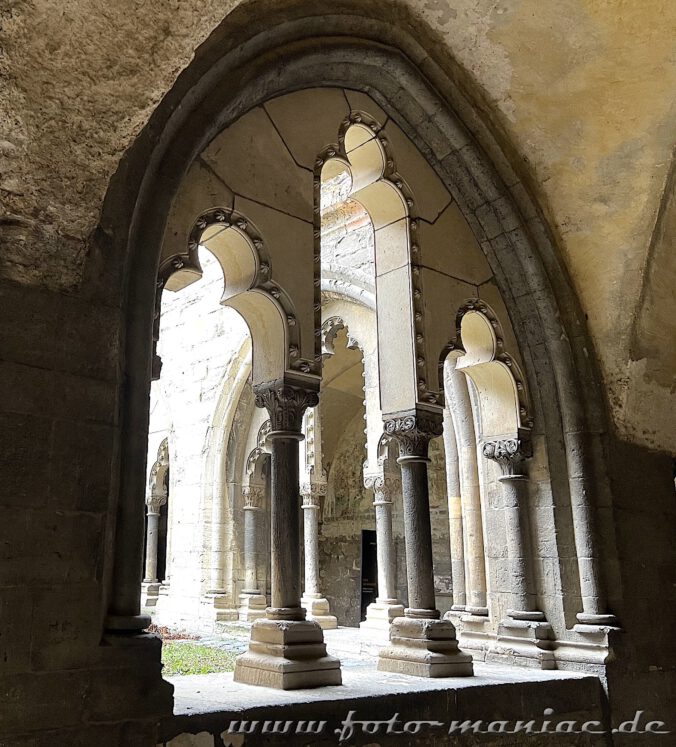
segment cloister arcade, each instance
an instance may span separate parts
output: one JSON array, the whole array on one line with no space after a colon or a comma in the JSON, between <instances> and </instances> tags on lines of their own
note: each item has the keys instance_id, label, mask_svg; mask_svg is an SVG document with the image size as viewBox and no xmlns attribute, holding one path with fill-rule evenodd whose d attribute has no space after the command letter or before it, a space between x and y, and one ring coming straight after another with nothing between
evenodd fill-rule
<instances>
[{"instance_id":1,"label":"cloister arcade","mask_svg":"<svg viewBox=\"0 0 676 747\"><path fill-rule=\"evenodd\" d=\"M268 87L196 149L172 199L161 248L154 305L153 383L148 458L145 578L137 576L142 520L140 504L128 505L118 529L118 553L110 628L143 628L150 610L156 620L205 627L233 618L252 622L250 650L237 661L236 681L287 689L340 683L340 663L324 646L322 629L351 624L380 637L379 670L426 677L472 676L474 659L555 670L581 667L602 672L617 621L609 610L605 584L614 571L613 526L598 521L607 497L592 476L598 455L584 422L580 385L570 352L561 351L565 335L518 210L456 123L434 119L434 96L420 87L415 122L385 111L383 98L341 86L307 87L277 95ZM170 495L165 577L157 575L156 507ZM173 342L195 338L196 368L169 370ZM195 333L190 306L206 298L217 312ZM138 461L128 474L141 491ZM158 494L158 469L170 479ZM375 554L364 555L375 532ZM205 270L209 292L201 298Z\"/></svg>"}]
</instances>

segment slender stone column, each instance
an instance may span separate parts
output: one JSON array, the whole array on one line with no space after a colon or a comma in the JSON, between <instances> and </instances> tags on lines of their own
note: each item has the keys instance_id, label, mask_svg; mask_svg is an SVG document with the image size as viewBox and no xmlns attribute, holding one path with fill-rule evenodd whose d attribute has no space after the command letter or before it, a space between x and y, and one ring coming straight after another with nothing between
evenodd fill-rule
<instances>
[{"instance_id":1,"label":"slender stone column","mask_svg":"<svg viewBox=\"0 0 676 747\"><path fill-rule=\"evenodd\" d=\"M462 502L465 565L466 571L466 611L474 616L484 617L488 615L486 586L485 559L479 478L477 460L477 443L471 404L466 377L462 372L455 369L455 363L450 361L446 363L445 374L446 391L455 431L458 451Z\"/></svg>"},{"instance_id":2,"label":"slender stone column","mask_svg":"<svg viewBox=\"0 0 676 747\"><path fill-rule=\"evenodd\" d=\"M147 513L146 544L145 572L141 588L141 603L143 607L152 607L156 606L159 594L160 581L157 577L158 547L158 542L160 511L162 505L166 504L167 496L166 492L153 492L146 501Z\"/></svg>"},{"instance_id":3,"label":"slender stone column","mask_svg":"<svg viewBox=\"0 0 676 747\"><path fill-rule=\"evenodd\" d=\"M446 461L447 493L449 520L449 539L451 559L452 597L453 602L451 610L455 612L465 611L466 601L464 542L458 449L455 429L450 411L445 408L444 413L444 431L443 435Z\"/></svg>"},{"instance_id":4,"label":"slender stone column","mask_svg":"<svg viewBox=\"0 0 676 747\"><path fill-rule=\"evenodd\" d=\"M245 575L245 587L240 595L239 620L251 622L264 616L266 607L266 599L259 589L257 577L258 544L257 540L258 534L257 522L261 511L265 489L263 485L243 486L242 493L244 500L244 553Z\"/></svg>"},{"instance_id":5,"label":"slender stone column","mask_svg":"<svg viewBox=\"0 0 676 747\"><path fill-rule=\"evenodd\" d=\"M159 529L159 519L160 515L159 510L152 510L149 504L147 515L146 552L145 572L144 583L158 583L157 571L158 533Z\"/></svg>"},{"instance_id":6,"label":"slender stone column","mask_svg":"<svg viewBox=\"0 0 676 747\"><path fill-rule=\"evenodd\" d=\"M305 620L305 612L300 603L299 486L298 460L299 456L298 444L303 437L301 430L302 418L305 408L317 405L317 393L300 387L276 382L256 388L256 405L267 409L270 416L271 430L268 439L271 444L271 605L266 612L266 617L253 622L249 650L237 658L234 677L235 681L284 689L291 689L341 683L340 662L327 655L321 627L315 621Z\"/></svg>"},{"instance_id":7,"label":"slender stone column","mask_svg":"<svg viewBox=\"0 0 676 747\"><path fill-rule=\"evenodd\" d=\"M320 496L326 494L326 483L312 483L302 487L302 506L304 518L304 545L305 577L304 592L300 603L306 610L308 619L314 620L324 629L333 629L337 627L337 618L330 613L330 604L320 591L319 570L319 524Z\"/></svg>"},{"instance_id":8,"label":"slender stone column","mask_svg":"<svg viewBox=\"0 0 676 747\"><path fill-rule=\"evenodd\" d=\"M392 645L380 652L378 669L428 677L465 676L473 674L472 656L459 651L453 624L450 620L440 620L440 614L435 605L435 598L427 466L429 441L442 433L442 413L436 410L416 410L385 421L385 431L396 439L399 445L402 480L409 605L403 618L397 618L392 622L390 638Z\"/></svg>"},{"instance_id":9,"label":"slender stone column","mask_svg":"<svg viewBox=\"0 0 676 747\"><path fill-rule=\"evenodd\" d=\"M374 502L376 525L376 546L378 570L378 594L375 602L370 604L367 608L365 621L359 626L366 629L374 629L389 633L390 622L394 619L404 615L404 607L396 596L395 584L396 567L392 524L393 497L401 492L401 479L391 470L391 474L367 475L364 479L365 488L374 490Z\"/></svg>"},{"instance_id":10,"label":"slender stone column","mask_svg":"<svg viewBox=\"0 0 676 747\"><path fill-rule=\"evenodd\" d=\"M532 455L530 440L515 438L486 441L482 446L483 456L497 462L503 474L498 478L502 492L509 570L511 607L499 625L496 646L497 651L509 650L509 657L519 657L523 660L530 660L543 669L552 669L556 666L550 641L553 637L552 628L547 622L544 613L537 609L532 563L528 549L527 526L528 477L523 472L523 462ZM500 655L491 654L488 658L500 658Z\"/></svg>"},{"instance_id":11,"label":"slender stone column","mask_svg":"<svg viewBox=\"0 0 676 747\"><path fill-rule=\"evenodd\" d=\"M528 477L522 473L523 460L529 458L532 453L529 441L517 438L488 441L482 445L482 452L485 457L498 463L503 475L497 479L501 483L508 555L510 571L512 609L508 610L507 615L515 619L545 620L544 614L536 610L534 587L532 577L532 565L527 549L526 533L527 517Z\"/></svg>"}]
</instances>

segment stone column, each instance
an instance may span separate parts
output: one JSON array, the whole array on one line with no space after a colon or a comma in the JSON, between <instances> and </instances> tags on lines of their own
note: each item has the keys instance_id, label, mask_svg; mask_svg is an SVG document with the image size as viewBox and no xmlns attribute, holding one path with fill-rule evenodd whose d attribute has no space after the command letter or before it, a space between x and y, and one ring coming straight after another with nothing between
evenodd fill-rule
<instances>
[{"instance_id":1,"label":"stone column","mask_svg":"<svg viewBox=\"0 0 676 747\"><path fill-rule=\"evenodd\" d=\"M474 627L482 625L480 618L488 616L486 585L485 559L480 487L477 460L477 444L472 409L466 377L463 372L455 370L455 361L447 361L445 368L445 388L456 435L462 500L464 553L466 573L466 612L476 618Z\"/></svg>"},{"instance_id":2,"label":"stone column","mask_svg":"<svg viewBox=\"0 0 676 747\"><path fill-rule=\"evenodd\" d=\"M255 621L252 626L249 650L237 658L234 676L235 681L284 689L293 689L341 683L340 661L327 655L321 627L317 622L305 619L305 612L300 603L299 486L298 462L302 420L305 409L317 405L317 392L284 383L274 383L256 387L256 405L267 409L270 416L271 430L268 439L271 444L271 605L266 611L266 617Z\"/></svg>"},{"instance_id":3,"label":"stone column","mask_svg":"<svg viewBox=\"0 0 676 747\"><path fill-rule=\"evenodd\" d=\"M243 512L244 516L244 546L245 586L239 597L240 604L238 614L240 621L252 622L264 616L267 604L266 599L259 589L257 578L258 542L257 543L258 531L257 526L263 503L265 489L264 485L251 485L242 487L242 493L244 500Z\"/></svg>"},{"instance_id":4,"label":"stone column","mask_svg":"<svg viewBox=\"0 0 676 747\"><path fill-rule=\"evenodd\" d=\"M389 475L367 475L364 479L365 488L374 490L374 502L376 525L376 544L378 571L378 595L375 602L368 605L366 613L366 620L360 624L360 628L377 630L389 634L390 624L395 618L404 616L404 607L397 598L395 589L396 575L395 550L392 527L392 518L393 500L396 495L401 493L401 479L393 473Z\"/></svg>"},{"instance_id":5,"label":"stone column","mask_svg":"<svg viewBox=\"0 0 676 747\"><path fill-rule=\"evenodd\" d=\"M398 441L402 478L409 606L402 617L392 621L390 636L391 646L380 651L378 670L429 677L466 676L473 674L472 658L458 649L454 626L450 620L440 620L440 614L435 605L435 598L427 468L429 440L442 434L442 415L440 411L419 409L385 421L385 430Z\"/></svg>"},{"instance_id":6,"label":"stone column","mask_svg":"<svg viewBox=\"0 0 676 747\"><path fill-rule=\"evenodd\" d=\"M147 514L146 543L145 573L141 588L141 603L143 607L156 607L160 586L160 581L157 577L157 563L160 508L167 502L167 494L162 492L152 494L146 502Z\"/></svg>"},{"instance_id":7,"label":"stone column","mask_svg":"<svg viewBox=\"0 0 676 747\"><path fill-rule=\"evenodd\" d=\"M314 620L324 629L333 629L337 627L337 618L330 613L330 605L327 599L320 593L319 570L319 524L320 496L326 494L327 483L313 483L303 486L301 493L304 519L304 546L305 578L304 591L301 601L302 607L306 609L308 619Z\"/></svg>"},{"instance_id":8,"label":"stone column","mask_svg":"<svg viewBox=\"0 0 676 747\"><path fill-rule=\"evenodd\" d=\"M537 609L532 566L527 535L528 517L528 478L523 472L523 462L532 455L531 441L516 437L511 439L502 439L484 442L482 452L485 457L498 463L502 473L498 480L501 486L502 493L509 576L511 605L499 626L496 647L497 651L508 650L510 657L519 657L530 660L544 669L552 669L556 667L551 641L553 635L551 626L547 623L544 613Z\"/></svg>"},{"instance_id":9,"label":"stone column","mask_svg":"<svg viewBox=\"0 0 676 747\"><path fill-rule=\"evenodd\" d=\"M456 613L465 611L466 603L464 540L458 449L455 429L450 411L444 409L444 430L443 435L446 461L447 495L449 518L449 538L451 562L452 596L453 601L451 610Z\"/></svg>"}]
</instances>

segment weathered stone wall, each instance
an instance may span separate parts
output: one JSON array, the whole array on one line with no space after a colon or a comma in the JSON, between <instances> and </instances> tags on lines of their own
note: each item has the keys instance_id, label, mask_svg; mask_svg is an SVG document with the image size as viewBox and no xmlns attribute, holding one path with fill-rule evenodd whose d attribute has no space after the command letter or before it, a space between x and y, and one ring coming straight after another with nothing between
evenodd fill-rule
<instances>
[{"instance_id":1,"label":"weathered stone wall","mask_svg":"<svg viewBox=\"0 0 676 747\"><path fill-rule=\"evenodd\" d=\"M640 345L632 344L644 327L662 319L659 308L671 300L661 278L673 270L673 252L649 251L669 168L673 144L674 114L670 107L675 73L670 61L672 5L661 0L616 6L569 0L563 13L558 6L543 8L538 0L510 1L497 6L485 0L463 0L450 4L411 0L396 7L396 20L415 18L414 27L444 65L454 68L512 152L517 153L554 230L583 306L610 391L608 399L618 430L633 442L668 450L674 441L670 422L645 424L631 392L638 390L668 411L672 377L644 364ZM197 48L237 4L201 0L198 4L124 1L110 6L71 4L66 12L53 0L14 2L3 9L3 95L0 101L3 223L2 276L57 290L77 290L107 184L124 152ZM262 1L257 15L262 20L274 4ZM368 15L374 4L360 3L359 12ZM330 12L340 12L342 5L333 3ZM664 322L673 337L672 321ZM325 10L315 4L312 13Z\"/></svg>"}]
</instances>

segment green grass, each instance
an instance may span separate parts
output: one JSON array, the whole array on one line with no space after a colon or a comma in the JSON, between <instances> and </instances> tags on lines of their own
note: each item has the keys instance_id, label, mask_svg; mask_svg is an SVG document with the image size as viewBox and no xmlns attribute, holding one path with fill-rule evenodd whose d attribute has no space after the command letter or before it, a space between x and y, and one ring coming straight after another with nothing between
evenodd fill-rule
<instances>
[{"instance_id":1,"label":"green grass","mask_svg":"<svg viewBox=\"0 0 676 747\"><path fill-rule=\"evenodd\" d=\"M164 641L162 648L162 660L164 665L163 674L167 676L180 675L205 674L217 672L228 672L233 671L237 654L211 647L188 642Z\"/></svg>"}]
</instances>

